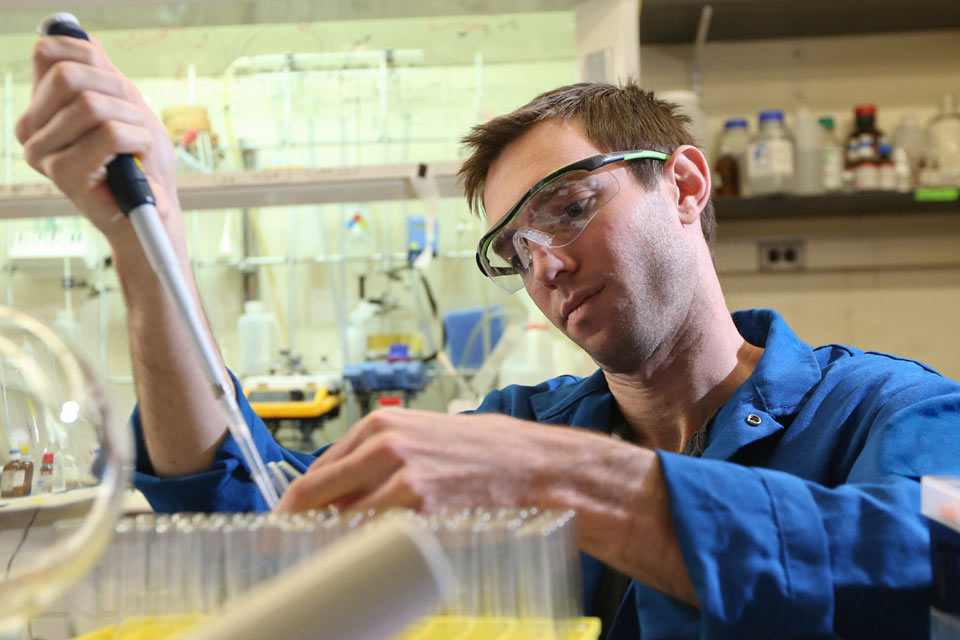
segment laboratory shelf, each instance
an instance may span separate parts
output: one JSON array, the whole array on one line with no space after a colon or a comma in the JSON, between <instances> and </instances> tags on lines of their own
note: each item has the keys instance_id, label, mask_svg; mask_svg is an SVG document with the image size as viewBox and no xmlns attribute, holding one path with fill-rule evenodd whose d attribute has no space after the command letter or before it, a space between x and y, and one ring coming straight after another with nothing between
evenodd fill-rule
<instances>
[{"instance_id":1,"label":"laboratory shelf","mask_svg":"<svg viewBox=\"0 0 960 640\"><path fill-rule=\"evenodd\" d=\"M439 197L461 197L462 191L456 186L456 173L461 163L452 161L423 164L415 163L345 167L277 169L228 173L186 174L177 176L179 198L183 211L196 210L259 207L414 199L418 197L412 181L418 176L434 179ZM0 185L0 218L21 218L66 216L78 214L71 203L49 182Z\"/></svg>"},{"instance_id":2,"label":"laboratory shelf","mask_svg":"<svg viewBox=\"0 0 960 640\"><path fill-rule=\"evenodd\" d=\"M714 204L718 222L735 220L834 217L859 217L943 213L960 215L960 201L955 190L940 190L932 195L939 196L929 201L924 194L885 192L871 192L848 194L834 194L811 196L779 196L736 198L714 198Z\"/></svg>"},{"instance_id":3,"label":"laboratory shelf","mask_svg":"<svg viewBox=\"0 0 960 640\"><path fill-rule=\"evenodd\" d=\"M199 210L402 200L418 198L412 181L422 174L433 179L439 196L443 198L462 198L462 191L455 182L460 164L455 161L424 164L415 163L345 167L280 169L228 173L184 174L177 177L180 202L184 211ZM960 213L960 192L947 189L928 195L910 193L876 192L811 196L782 196L714 199L718 221L852 216L907 215L917 213ZM76 211L68 200L49 182L0 185L0 218L50 217L76 215Z\"/></svg>"},{"instance_id":4,"label":"laboratory shelf","mask_svg":"<svg viewBox=\"0 0 960 640\"><path fill-rule=\"evenodd\" d=\"M81 517L86 514L101 488L97 487L83 487L64 492L0 499L0 531L22 527L33 520L36 525L47 525L65 518ZM128 489L124 494L123 513L130 514L150 512L153 511L145 498L138 490ZM4 549L0 540L0 552Z\"/></svg>"},{"instance_id":5,"label":"laboratory shelf","mask_svg":"<svg viewBox=\"0 0 960 640\"><path fill-rule=\"evenodd\" d=\"M877 33L953 29L960 28L960 4L955 0L873 0L867 4L860 0L734 0L643 0L641 16L641 41L644 45L657 44L688 44L694 41L702 8L709 4L713 9L708 37L710 41L730 41L781 38L795 38Z\"/></svg>"}]
</instances>

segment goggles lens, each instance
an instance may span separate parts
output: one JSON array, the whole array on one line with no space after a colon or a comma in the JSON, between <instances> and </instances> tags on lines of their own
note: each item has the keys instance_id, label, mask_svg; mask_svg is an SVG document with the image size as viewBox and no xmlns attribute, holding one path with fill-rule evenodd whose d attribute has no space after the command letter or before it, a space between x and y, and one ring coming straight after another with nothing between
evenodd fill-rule
<instances>
[{"instance_id":1,"label":"goggles lens","mask_svg":"<svg viewBox=\"0 0 960 640\"><path fill-rule=\"evenodd\" d=\"M480 257L481 269L502 288L511 293L522 288L531 271L536 245L553 248L563 247L573 242L602 208L618 194L620 186L613 172L578 170L563 174L543 186L523 203L510 222L486 243Z\"/></svg>"}]
</instances>

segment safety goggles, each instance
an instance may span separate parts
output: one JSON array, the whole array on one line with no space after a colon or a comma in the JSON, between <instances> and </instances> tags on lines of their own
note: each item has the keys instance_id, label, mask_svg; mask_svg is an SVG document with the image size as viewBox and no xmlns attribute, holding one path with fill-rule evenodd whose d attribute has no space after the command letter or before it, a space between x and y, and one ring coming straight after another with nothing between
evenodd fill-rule
<instances>
[{"instance_id":1,"label":"safety goggles","mask_svg":"<svg viewBox=\"0 0 960 640\"><path fill-rule=\"evenodd\" d=\"M596 155L558 169L534 185L509 211L504 217L481 238L476 257L480 270L509 294L523 287L531 272L534 248L531 243L551 248L559 248L571 244L602 208L618 194L620 185L612 171L597 171L603 167L616 162L644 159L666 161L670 155L661 152L646 150L637 150Z\"/></svg>"}]
</instances>

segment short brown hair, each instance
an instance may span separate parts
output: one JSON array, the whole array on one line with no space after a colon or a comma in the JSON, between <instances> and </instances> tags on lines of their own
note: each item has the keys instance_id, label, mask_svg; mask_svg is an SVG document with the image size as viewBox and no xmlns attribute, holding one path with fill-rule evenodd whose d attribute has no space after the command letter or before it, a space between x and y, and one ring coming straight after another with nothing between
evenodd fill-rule
<instances>
[{"instance_id":1,"label":"short brown hair","mask_svg":"<svg viewBox=\"0 0 960 640\"><path fill-rule=\"evenodd\" d=\"M581 124L588 139L604 152L611 152L644 149L659 151L669 154L682 145L694 144L688 129L690 119L679 112L677 105L657 98L631 81L621 86L601 83L579 83L561 87L541 94L525 105L507 114L475 126L460 142L470 153L457 175L472 211L480 216L483 191L489 169L506 146L523 135L536 124L551 119L568 120L575 119ZM629 163L638 182L648 189L653 188L661 175L662 162L650 160L639 160ZM716 226L713 205L709 200L700 217L702 232L708 244L712 247Z\"/></svg>"}]
</instances>

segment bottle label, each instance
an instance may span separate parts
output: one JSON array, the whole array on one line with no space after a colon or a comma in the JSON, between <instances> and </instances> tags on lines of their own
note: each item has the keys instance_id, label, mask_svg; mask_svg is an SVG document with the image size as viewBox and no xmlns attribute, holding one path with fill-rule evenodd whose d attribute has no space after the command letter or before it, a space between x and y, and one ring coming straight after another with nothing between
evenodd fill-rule
<instances>
[{"instance_id":1,"label":"bottle label","mask_svg":"<svg viewBox=\"0 0 960 640\"><path fill-rule=\"evenodd\" d=\"M26 477L25 471L19 470L13 473L13 487L18 488L24 485Z\"/></svg>"},{"instance_id":2,"label":"bottle label","mask_svg":"<svg viewBox=\"0 0 960 640\"><path fill-rule=\"evenodd\" d=\"M792 176L794 169L793 148L791 142L787 140L765 140L756 142L752 145L748 160L749 166L749 173L752 178L764 178L784 176L788 177Z\"/></svg>"},{"instance_id":3,"label":"bottle label","mask_svg":"<svg viewBox=\"0 0 960 640\"><path fill-rule=\"evenodd\" d=\"M828 147L823 149L823 183L825 190L832 191L840 190L842 186L843 158L841 156L841 149L834 147Z\"/></svg>"},{"instance_id":4,"label":"bottle label","mask_svg":"<svg viewBox=\"0 0 960 640\"><path fill-rule=\"evenodd\" d=\"M866 163L859 166L855 169L855 175L856 189L860 191L865 191L876 190L880 188L879 173L879 168L874 163Z\"/></svg>"},{"instance_id":5,"label":"bottle label","mask_svg":"<svg viewBox=\"0 0 960 640\"><path fill-rule=\"evenodd\" d=\"M859 137L859 160L865 162L876 161L879 156L877 150L877 141L872 133L862 133Z\"/></svg>"}]
</instances>

